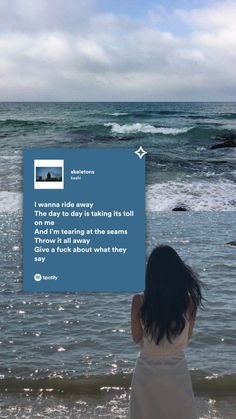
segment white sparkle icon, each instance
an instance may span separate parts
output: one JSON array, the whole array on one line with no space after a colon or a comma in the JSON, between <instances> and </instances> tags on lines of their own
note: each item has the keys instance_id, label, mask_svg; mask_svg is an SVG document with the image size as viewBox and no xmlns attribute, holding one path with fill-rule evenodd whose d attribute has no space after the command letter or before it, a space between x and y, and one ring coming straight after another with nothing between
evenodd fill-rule
<instances>
[{"instance_id":1,"label":"white sparkle icon","mask_svg":"<svg viewBox=\"0 0 236 419\"><path fill-rule=\"evenodd\" d=\"M143 149L143 148L141 145L138 150L135 151L135 155L136 153L137 155L141 160L143 157L144 156L148 153Z\"/></svg>"}]
</instances>

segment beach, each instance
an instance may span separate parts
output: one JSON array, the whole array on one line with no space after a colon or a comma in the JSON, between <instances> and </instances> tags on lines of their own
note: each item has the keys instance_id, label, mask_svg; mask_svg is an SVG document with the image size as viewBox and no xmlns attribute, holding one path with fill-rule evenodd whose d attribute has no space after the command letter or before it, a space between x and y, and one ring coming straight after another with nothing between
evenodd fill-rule
<instances>
[{"instance_id":1,"label":"beach","mask_svg":"<svg viewBox=\"0 0 236 419\"><path fill-rule=\"evenodd\" d=\"M76 103L1 103L0 108L0 130L1 144L0 167L0 351L0 418L72 418L90 419L99 417L110 418L125 418L127 414L131 379L139 347L132 342L130 327L130 308L132 295L127 293L65 293L24 293L22 288L22 151L24 147L138 147L142 145L147 151L146 235L147 255L155 245L164 243L174 247L186 263L196 270L204 284L205 309L199 311L193 337L186 351L187 361L191 374L200 419L235 419L236 368L234 364L236 337L235 324L236 289L235 285L236 247L226 244L236 239L235 212L236 199L235 172L235 148L210 150L218 135L226 136L235 132L236 103L220 104L163 103L159 104L119 103L84 104ZM191 211L179 212L170 211L177 205L186 205Z\"/></svg>"}]
</instances>

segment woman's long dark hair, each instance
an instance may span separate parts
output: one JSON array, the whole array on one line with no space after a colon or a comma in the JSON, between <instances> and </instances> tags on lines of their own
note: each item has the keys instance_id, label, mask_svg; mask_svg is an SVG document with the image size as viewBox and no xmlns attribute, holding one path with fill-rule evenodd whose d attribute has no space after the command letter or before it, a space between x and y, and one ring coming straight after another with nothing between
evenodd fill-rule
<instances>
[{"instance_id":1,"label":"woman's long dark hair","mask_svg":"<svg viewBox=\"0 0 236 419\"><path fill-rule=\"evenodd\" d=\"M146 281L144 294L144 298L140 313L146 334L150 336L157 345L165 335L170 342L182 332L185 326L185 314L190 308L192 317L196 314L197 309L202 303L201 283L197 276L190 267L185 264L174 249L166 245L162 245L155 248L149 257L146 272Z\"/></svg>"}]
</instances>

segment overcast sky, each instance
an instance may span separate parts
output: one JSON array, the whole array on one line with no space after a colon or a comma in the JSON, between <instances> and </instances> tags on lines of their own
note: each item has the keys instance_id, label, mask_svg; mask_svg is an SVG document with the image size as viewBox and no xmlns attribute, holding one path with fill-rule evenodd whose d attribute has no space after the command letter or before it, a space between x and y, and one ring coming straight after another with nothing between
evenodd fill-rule
<instances>
[{"instance_id":1,"label":"overcast sky","mask_svg":"<svg viewBox=\"0 0 236 419\"><path fill-rule=\"evenodd\" d=\"M145 0L0 0L0 100L21 101L27 100L46 101L120 101L231 100L236 100L236 1L178 0L155 1Z\"/></svg>"}]
</instances>

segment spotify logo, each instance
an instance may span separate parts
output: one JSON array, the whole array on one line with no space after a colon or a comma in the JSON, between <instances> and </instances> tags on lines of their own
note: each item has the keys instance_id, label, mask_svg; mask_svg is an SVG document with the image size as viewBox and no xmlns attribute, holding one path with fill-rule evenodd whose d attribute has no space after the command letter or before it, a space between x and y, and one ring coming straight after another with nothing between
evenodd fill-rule
<instances>
[{"instance_id":1,"label":"spotify logo","mask_svg":"<svg viewBox=\"0 0 236 419\"><path fill-rule=\"evenodd\" d=\"M42 278L41 274L38 273L34 275L34 280L37 282L41 281Z\"/></svg>"}]
</instances>

